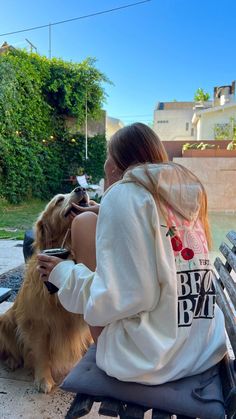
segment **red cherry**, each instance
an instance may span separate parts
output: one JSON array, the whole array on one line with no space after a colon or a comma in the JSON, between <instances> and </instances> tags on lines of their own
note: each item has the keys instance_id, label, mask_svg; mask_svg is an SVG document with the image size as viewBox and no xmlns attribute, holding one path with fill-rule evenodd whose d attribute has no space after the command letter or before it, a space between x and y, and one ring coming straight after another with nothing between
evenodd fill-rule
<instances>
[{"instance_id":1,"label":"red cherry","mask_svg":"<svg viewBox=\"0 0 236 419\"><path fill-rule=\"evenodd\" d=\"M193 258L194 257L194 253L192 249L188 248L184 248L181 252L181 254L184 260L189 260Z\"/></svg>"},{"instance_id":2,"label":"red cherry","mask_svg":"<svg viewBox=\"0 0 236 419\"><path fill-rule=\"evenodd\" d=\"M182 243L181 239L177 236L175 236L171 238L171 242L173 250L176 251L181 251L183 246Z\"/></svg>"}]
</instances>

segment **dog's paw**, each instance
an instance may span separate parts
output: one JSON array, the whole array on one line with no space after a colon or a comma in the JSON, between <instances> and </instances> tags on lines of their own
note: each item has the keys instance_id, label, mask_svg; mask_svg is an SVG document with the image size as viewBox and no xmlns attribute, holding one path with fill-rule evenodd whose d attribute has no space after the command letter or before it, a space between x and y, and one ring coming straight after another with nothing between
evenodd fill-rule
<instances>
[{"instance_id":1,"label":"dog's paw","mask_svg":"<svg viewBox=\"0 0 236 419\"><path fill-rule=\"evenodd\" d=\"M22 367L23 363L22 359L16 359L10 356L4 361L6 365L9 369L13 371L17 369L18 368Z\"/></svg>"},{"instance_id":2,"label":"dog's paw","mask_svg":"<svg viewBox=\"0 0 236 419\"><path fill-rule=\"evenodd\" d=\"M46 394L50 393L53 388L55 385L55 383L53 379L52 378L48 379L44 377L42 378L35 379L34 384L34 385L38 392L44 393Z\"/></svg>"}]
</instances>

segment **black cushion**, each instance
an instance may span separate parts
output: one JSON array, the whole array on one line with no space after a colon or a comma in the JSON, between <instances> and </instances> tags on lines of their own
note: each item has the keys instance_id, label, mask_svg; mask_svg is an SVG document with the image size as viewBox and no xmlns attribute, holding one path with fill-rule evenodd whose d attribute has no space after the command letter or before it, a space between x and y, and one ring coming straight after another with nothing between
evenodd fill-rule
<instances>
[{"instance_id":1,"label":"black cushion","mask_svg":"<svg viewBox=\"0 0 236 419\"><path fill-rule=\"evenodd\" d=\"M169 412L173 414L180 414L192 417L199 417L202 419L224 419L225 415L224 404L219 373L219 365L215 366L201 374L160 385L151 386L134 383L122 382L110 376L96 366L96 346L92 345L82 359L71 371L60 386L64 390L76 393L86 394L99 397L111 397L126 402L135 403L150 408L155 408Z\"/></svg>"},{"instance_id":2,"label":"black cushion","mask_svg":"<svg viewBox=\"0 0 236 419\"><path fill-rule=\"evenodd\" d=\"M23 253L25 261L25 262L33 255L34 251L33 244L35 237L33 229L29 230L28 230L25 232L23 244Z\"/></svg>"}]
</instances>

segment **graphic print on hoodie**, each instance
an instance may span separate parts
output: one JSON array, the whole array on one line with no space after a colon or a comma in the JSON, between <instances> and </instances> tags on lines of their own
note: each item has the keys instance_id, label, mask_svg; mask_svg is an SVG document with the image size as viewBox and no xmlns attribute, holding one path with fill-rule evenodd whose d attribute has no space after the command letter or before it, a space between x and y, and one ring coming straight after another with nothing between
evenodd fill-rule
<instances>
[{"instance_id":1,"label":"graphic print on hoodie","mask_svg":"<svg viewBox=\"0 0 236 419\"><path fill-rule=\"evenodd\" d=\"M195 222L191 222L179 217L168 207L168 227L161 225L167 229L166 236L170 239L175 258L177 279L178 301L178 327L190 327L194 319L210 319L214 318L215 299L215 290L212 279L212 270L208 252L208 248L202 224L199 219Z\"/></svg>"}]
</instances>

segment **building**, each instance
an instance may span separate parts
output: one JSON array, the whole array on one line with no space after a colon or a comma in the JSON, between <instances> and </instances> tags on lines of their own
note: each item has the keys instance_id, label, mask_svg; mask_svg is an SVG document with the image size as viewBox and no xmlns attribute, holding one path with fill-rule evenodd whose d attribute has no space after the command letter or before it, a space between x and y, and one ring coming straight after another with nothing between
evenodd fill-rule
<instances>
[{"instance_id":1,"label":"building","mask_svg":"<svg viewBox=\"0 0 236 419\"><path fill-rule=\"evenodd\" d=\"M201 141L219 139L232 139L236 124L236 112L235 89L235 81L233 81L231 85L215 87L214 90L214 98L212 106L209 108L205 108L204 104L196 104L192 120L192 124L196 133L196 140Z\"/></svg>"},{"instance_id":2,"label":"building","mask_svg":"<svg viewBox=\"0 0 236 419\"><path fill-rule=\"evenodd\" d=\"M153 129L158 135L162 141L179 140L184 140L189 141L195 139L195 130L192 121L193 116L194 112L193 107L194 109L195 102L182 102L175 101L171 102L158 102L158 103L154 111L154 124Z\"/></svg>"},{"instance_id":3,"label":"building","mask_svg":"<svg viewBox=\"0 0 236 419\"><path fill-rule=\"evenodd\" d=\"M4 42L0 47L0 54L3 54L9 51L10 50L15 50L15 48L7 43L8 42Z\"/></svg>"},{"instance_id":4,"label":"building","mask_svg":"<svg viewBox=\"0 0 236 419\"><path fill-rule=\"evenodd\" d=\"M77 118L65 116L64 118L66 127L70 132L72 134L76 134L74 133L80 132L85 135L86 131L86 121L87 123L87 136L89 137L93 137L97 135L105 135L106 129L106 113L105 111L101 111L101 113L100 118L96 120L89 117L87 119L83 124L78 124Z\"/></svg>"},{"instance_id":5,"label":"building","mask_svg":"<svg viewBox=\"0 0 236 419\"><path fill-rule=\"evenodd\" d=\"M106 135L107 142L115 132L124 126L123 122L119 119L108 116L106 111L104 109L101 113L100 118L96 120L88 117L87 122L87 133L88 137L92 137L96 135ZM65 120L66 126L72 134L78 132L78 131L84 134L86 130L85 123L82 125L77 124L77 118L65 116Z\"/></svg>"},{"instance_id":6,"label":"building","mask_svg":"<svg viewBox=\"0 0 236 419\"><path fill-rule=\"evenodd\" d=\"M121 128L124 127L124 123L119 119L106 115L106 137L107 141L109 141L112 135Z\"/></svg>"}]
</instances>

